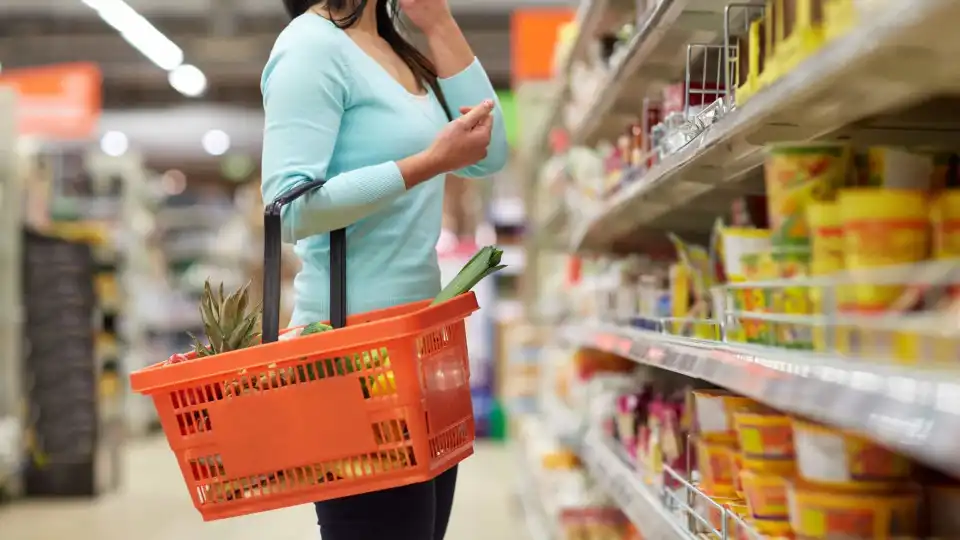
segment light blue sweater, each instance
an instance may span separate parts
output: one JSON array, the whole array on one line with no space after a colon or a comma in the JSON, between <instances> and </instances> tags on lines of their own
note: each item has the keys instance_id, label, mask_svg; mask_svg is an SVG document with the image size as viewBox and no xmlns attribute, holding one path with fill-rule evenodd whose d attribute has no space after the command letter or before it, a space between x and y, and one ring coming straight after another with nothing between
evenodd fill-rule
<instances>
[{"instance_id":1,"label":"light blue sweater","mask_svg":"<svg viewBox=\"0 0 960 540\"><path fill-rule=\"evenodd\" d=\"M448 119L432 91L426 96L412 95L344 33L325 18L309 13L293 20L278 38L263 73L261 85L264 100L265 122L262 162L262 194L266 203L302 183L323 177L329 180L325 186L289 205L282 215L284 241L294 243L303 265L295 280L296 296L293 325L329 319L329 231L347 226L347 297L349 315L434 297L441 288L436 246L441 228L444 177L436 177L407 191L396 161L427 149ZM453 115L459 116L459 108L497 97L481 65L476 60L465 71L439 82ZM476 179L494 173L503 168L508 152L502 114L497 104L488 158L455 174Z\"/></svg>"}]
</instances>

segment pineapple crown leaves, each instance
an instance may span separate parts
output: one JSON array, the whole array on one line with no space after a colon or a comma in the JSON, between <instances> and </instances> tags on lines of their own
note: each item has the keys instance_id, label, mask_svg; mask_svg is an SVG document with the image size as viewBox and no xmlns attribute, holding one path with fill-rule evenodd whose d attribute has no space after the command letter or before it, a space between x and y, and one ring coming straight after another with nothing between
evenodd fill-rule
<instances>
[{"instance_id":1,"label":"pineapple crown leaves","mask_svg":"<svg viewBox=\"0 0 960 540\"><path fill-rule=\"evenodd\" d=\"M256 344L260 338L260 305L251 308L249 286L249 282L239 289L226 295L222 283L215 291L208 281L204 283L204 290L200 305L201 316L205 332L210 346L205 346L194 336L194 347L198 356L205 356L245 348Z\"/></svg>"}]
</instances>

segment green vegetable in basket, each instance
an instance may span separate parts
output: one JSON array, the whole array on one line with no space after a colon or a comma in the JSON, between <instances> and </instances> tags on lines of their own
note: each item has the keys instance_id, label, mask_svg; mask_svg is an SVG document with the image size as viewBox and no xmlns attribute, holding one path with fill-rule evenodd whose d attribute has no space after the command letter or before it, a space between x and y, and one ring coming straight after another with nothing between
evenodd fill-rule
<instances>
[{"instance_id":1,"label":"green vegetable in basket","mask_svg":"<svg viewBox=\"0 0 960 540\"><path fill-rule=\"evenodd\" d=\"M469 291L484 278L506 267L506 265L500 265L503 251L494 246L486 246L477 252L474 256L461 270L458 274L437 296L431 305L435 305L444 302Z\"/></svg>"},{"instance_id":2,"label":"green vegetable in basket","mask_svg":"<svg viewBox=\"0 0 960 540\"><path fill-rule=\"evenodd\" d=\"M299 335L300 336L305 336L324 332L329 331L334 328L328 324L320 322L316 322L308 325L303 328Z\"/></svg>"}]
</instances>

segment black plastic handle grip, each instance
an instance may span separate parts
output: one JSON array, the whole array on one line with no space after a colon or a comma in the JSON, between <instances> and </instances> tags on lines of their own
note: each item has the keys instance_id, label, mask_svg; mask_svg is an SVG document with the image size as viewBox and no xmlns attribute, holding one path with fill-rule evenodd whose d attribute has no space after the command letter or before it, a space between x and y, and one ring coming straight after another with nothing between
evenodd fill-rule
<instances>
[{"instance_id":1,"label":"black plastic handle grip","mask_svg":"<svg viewBox=\"0 0 960 540\"><path fill-rule=\"evenodd\" d=\"M279 325L281 286L281 259L282 235L281 214L283 207L310 192L323 186L327 181L322 179L302 184L282 195L266 206L264 212L264 256L262 342L269 343L277 341L279 337ZM335 328L346 327L346 229L339 229L330 232L330 324Z\"/></svg>"}]
</instances>

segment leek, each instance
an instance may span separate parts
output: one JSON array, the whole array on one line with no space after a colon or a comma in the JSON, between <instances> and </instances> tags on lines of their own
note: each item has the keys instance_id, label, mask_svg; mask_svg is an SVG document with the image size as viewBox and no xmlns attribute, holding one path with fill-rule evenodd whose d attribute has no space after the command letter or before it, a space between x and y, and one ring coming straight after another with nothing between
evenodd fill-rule
<instances>
[{"instance_id":1,"label":"leek","mask_svg":"<svg viewBox=\"0 0 960 540\"><path fill-rule=\"evenodd\" d=\"M444 287L434 300L432 306L444 302L469 291L484 278L506 267L500 263L503 252L494 246L486 246L477 252L448 285Z\"/></svg>"}]
</instances>

